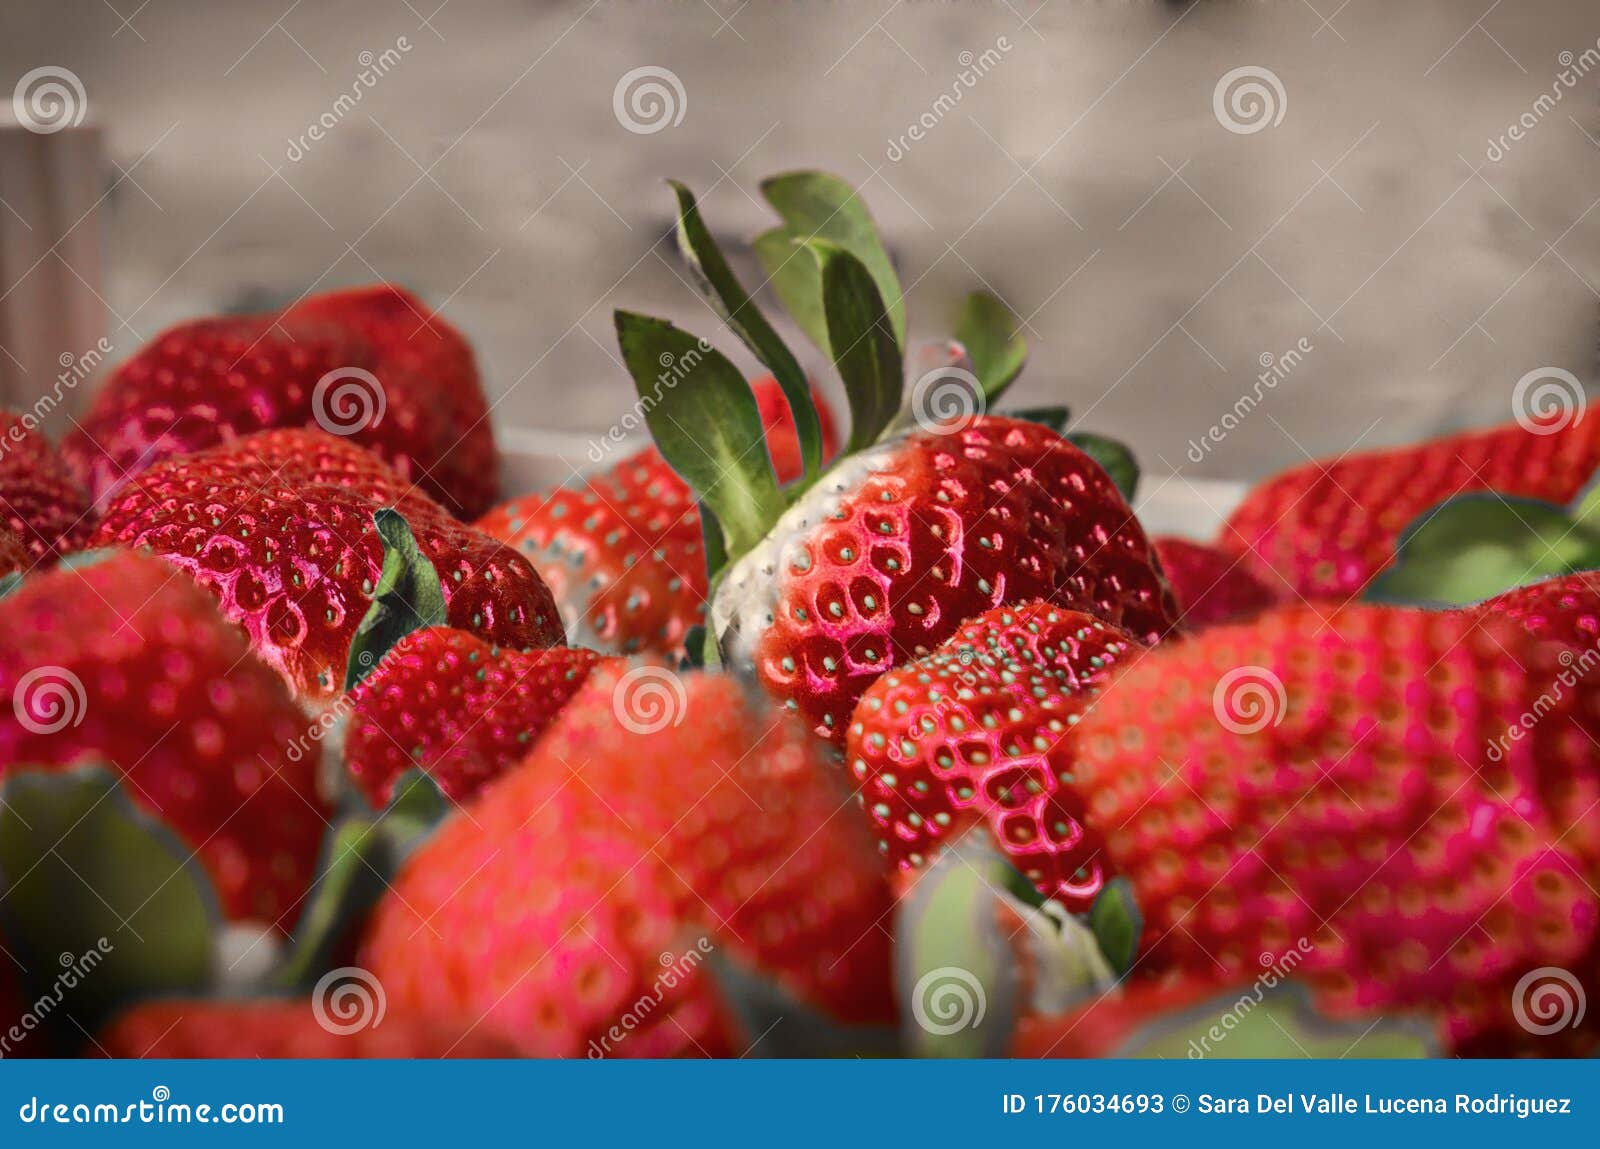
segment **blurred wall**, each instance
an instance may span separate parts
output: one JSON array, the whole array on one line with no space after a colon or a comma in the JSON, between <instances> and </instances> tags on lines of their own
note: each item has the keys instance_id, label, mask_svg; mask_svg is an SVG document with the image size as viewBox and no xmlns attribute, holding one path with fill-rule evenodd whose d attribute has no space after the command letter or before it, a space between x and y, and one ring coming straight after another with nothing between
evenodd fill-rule
<instances>
[{"instance_id":1,"label":"blurred wall","mask_svg":"<svg viewBox=\"0 0 1600 1149\"><path fill-rule=\"evenodd\" d=\"M687 288L669 238L668 174L696 187L715 229L735 243L764 225L758 178L794 166L826 166L857 183L888 234L908 286L913 329L938 334L961 292L987 283L1026 317L1034 355L1016 403L1068 402L1089 425L1133 440L1147 465L1193 476L1248 476L1325 453L1510 417L1515 383L1541 368L1593 377L1600 279L1600 4L1555 0L1284 0L1278 3L806 2L544 3L510 0L8 0L0 10L0 77L7 87L46 64L76 74L114 162L95 222L105 243L104 298L118 355L178 318L383 277L414 285L477 339L501 427L597 433L616 421L633 397L612 345L611 308L654 310L735 346ZM620 81L665 83L666 116Z\"/></svg>"}]
</instances>

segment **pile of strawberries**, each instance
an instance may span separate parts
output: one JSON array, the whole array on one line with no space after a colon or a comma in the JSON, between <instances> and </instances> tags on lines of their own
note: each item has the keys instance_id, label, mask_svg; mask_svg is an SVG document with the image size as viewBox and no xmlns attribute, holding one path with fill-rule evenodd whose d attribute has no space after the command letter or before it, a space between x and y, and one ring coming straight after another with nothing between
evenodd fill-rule
<instances>
[{"instance_id":1,"label":"pile of strawberries","mask_svg":"<svg viewBox=\"0 0 1600 1149\"><path fill-rule=\"evenodd\" d=\"M1600 549L1581 494L1600 461L1600 422L1526 423L1296 469L1258 485L1212 541L1148 537L1134 512L1126 450L1047 413L999 411L1027 353L1014 315L992 294L970 297L946 340L909 352L902 289L863 202L836 177L802 171L763 184L780 222L754 244L768 283L843 384L847 432L718 249L688 189L676 185L679 249L711 305L766 374L753 382L709 342L663 321L619 310L616 334L654 443L560 489L498 501L489 409L468 342L413 295L388 285L311 297L275 314L202 320L167 331L113 370L59 452L20 414L0 422L0 1053L115 1056L716 1056L901 1052L1092 1056L1158 1051L1257 1009L1292 1046L1349 1028L1349 1048L1473 1055L1587 1055L1600 1045L1583 1005L1600 982L1600 609ZM1505 526L1513 505L1575 540Z\"/></svg>"}]
</instances>

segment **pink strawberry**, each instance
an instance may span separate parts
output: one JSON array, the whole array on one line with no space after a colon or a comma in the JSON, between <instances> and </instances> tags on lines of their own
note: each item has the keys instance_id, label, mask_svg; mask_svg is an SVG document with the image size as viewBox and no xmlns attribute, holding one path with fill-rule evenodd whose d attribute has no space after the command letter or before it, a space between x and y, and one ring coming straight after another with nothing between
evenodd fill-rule
<instances>
[{"instance_id":1,"label":"pink strawberry","mask_svg":"<svg viewBox=\"0 0 1600 1149\"><path fill-rule=\"evenodd\" d=\"M95 1039L95 1052L112 1059L288 1059L343 1059L502 1058L516 1055L513 1046L465 1023L453 1024L374 1012L375 1024L346 1023L335 1017L331 1026L321 1023L313 1000L262 1000L235 1001L197 1000L158 1001L134 1007L113 1022Z\"/></svg>"},{"instance_id":2,"label":"pink strawberry","mask_svg":"<svg viewBox=\"0 0 1600 1149\"><path fill-rule=\"evenodd\" d=\"M848 730L847 755L883 852L896 869L914 868L975 821L986 820L1001 851L1044 893L1074 910L1088 910L1105 881L1098 836L1084 830L1061 737L1075 723L1113 667L1137 652L1139 644L1129 635L1082 612L1040 603L995 608L968 622L933 653L879 677L859 702Z\"/></svg>"},{"instance_id":3,"label":"pink strawberry","mask_svg":"<svg viewBox=\"0 0 1600 1149\"><path fill-rule=\"evenodd\" d=\"M1103 835L1109 862L1131 879L1146 923L1143 967L1230 979L1252 975L1295 947L1306 954L1297 967L1337 1016L1415 1010L1441 1019L1446 1039L1461 1053L1517 1049L1528 1034L1512 1018L1512 986L1529 970L1552 964L1589 975L1600 915L1584 801L1594 801L1600 760L1584 730L1595 725L1592 692L1551 702L1552 680L1562 667L1554 648L1505 620L1395 609L1350 608L1329 616L1301 607L1268 612L1249 624L1218 628L1148 655L1115 678L1069 736L1075 783L1089 826ZM1542 718L1528 738L1490 751L1537 706Z\"/></svg>"},{"instance_id":4,"label":"pink strawberry","mask_svg":"<svg viewBox=\"0 0 1600 1149\"><path fill-rule=\"evenodd\" d=\"M147 466L179 454L205 449L263 429L320 426L378 452L408 481L419 484L458 516L471 517L488 508L497 490L497 463L485 400L471 351L459 332L401 288L382 285L314 296L278 314L202 319L169 329L117 368L99 391L78 432L66 442L67 455L100 504Z\"/></svg>"},{"instance_id":5,"label":"pink strawberry","mask_svg":"<svg viewBox=\"0 0 1600 1149\"><path fill-rule=\"evenodd\" d=\"M372 524L373 512L388 505L398 509L443 582L450 624L514 650L561 644L562 634L552 598L534 571L515 552L460 523L367 452L316 430L274 430L152 466L108 506L94 537L97 543L147 548L186 572L218 598L226 615L244 626L258 655L282 674L298 693L314 703L327 703L342 686L351 639L367 607L382 567L383 548Z\"/></svg>"},{"instance_id":6,"label":"pink strawberry","mask_svg":"<svg viewBox=\"0 0 1600 1149\"><path fill-rule=\"evenodd\" d=\"M1209 626L1245 620L1275 604L1275 596L1270 587L1254 574L1245 560L1214 547L1173 536L1152 539L1154 550L1180 610L1182 622L1187 629L1201 629Z\"/></svg>"},{"instance_id":7,"label":"pink strawberry","mask_svg":"<svg viewBox=\"0 0 1600 1149\"><path fill-rule=\"evenodd\" d=\"M493 646L462 630L430 628L412 634L386 656L349 694L351 716L344 742L345 763L351 777L376 808L388 804L395 783L407 770L422 769L448 798L460 802L526 755L530 746L583 684L600 656L589 650L561 648L518 653Z\"/></svg>"},{"instance_id":8,"label":"pink strawberry","mask_svg":"<svg viewBox=\"0 0 1600 1149\"><path fill-rule=\"evenodd\" d=\"M314 874L328 812L316 789L314 767L286 752L307 730L307 721L275 673L252 658L242 635L219 615L212 599L164 563L141 555L109 552L99 561L31 576L0 604L0 695L10 703L0 709L0 777L12 767L66 768L89 761L114 765L130 798L170 826L199 854L230 917L278 922L297 907Z\"/></svg>"},{"instance_id":9,"label":"pink strawberry","mask_svg":"<svg viewBox=\"0 0 1600 1149\"><path fill-rule=\"evenodd\" d=\"M534 1054L578 1055L608 1032L662 971L697 949L701 955L661 993L649 1024L629 1038L620 1052L635 1056L743 1049L725 1023L702 964L712 948L765 973L796 998L853 1021L883 1020L892 1013L886 919L893 905L883 875L828 763L801 726L746 694L730 676L600 664L523 764L489 785L410 860L376 914L363 959L388 989L391 1006L438 1016L488 1015L491 1026Z\"/></svg>"},{"instance_id":10,"label":"pink strawberry","mask_svg":"<svg viewBox=\"0 0 1600 1149\"><path fill-rule=\"evenodd\" d=\"M1600 465L1600 419L1580 417L1559 429L1517 423L1433 440L1414 446L1353 454L1296 467L1257 485L1232 514L1217 543L1231 553L1245 555L1266 584L1308 597L1354 598L1394 559L1396 544L1404 530L1431 508L1461 493L1487 490L1562 504L1574 499Z\"/></svg>"},{"instance_id":11,"label":"pink strawberry","mask_svg":"<svg viewBox=\"0 0 1600 1149\"><path fill-rule=\"evenodd\" d=\"M54 562L61 555L81 548L92 526L88 499L45 435L29 427L24 417L0 410L0 528L8 528L22 543L31 559L26 565Z\"/></svg>"},{"instance_id":12,"label":"pink strawberry","mask_svg":"<svg viewBox=\"0 0 1600 1149\"><path fill-rule=\"evenodd\" d=\"M513 500L494 509L475 525L524 553L549 585L560 608L571 641L615 653L654 653L682 659L685 638L692 627L703 624L708 587L700 514L689 488L652 446L578 486ZM753 385L775 471L785 481L801 475L801 454L791 412L776 382L766 377ZM827 455L838 447L830 411L819 399L816 404Z\"/></svg>"},{"instance_id":13,"label":"pink strawberry","mask_svg":"<svg viewBox=\"0 0 1600 1149\"><path fill-rule=\"evenodd\" d=\"M1467 616L1475 618L1498 616L1518 622L1531 634L1561 642L1575 656L1588 651L1590 662L1600 650L1600 572L1586 571L1539 582L1505 592L1463 611Z\"/></svg>"}]
</instances>

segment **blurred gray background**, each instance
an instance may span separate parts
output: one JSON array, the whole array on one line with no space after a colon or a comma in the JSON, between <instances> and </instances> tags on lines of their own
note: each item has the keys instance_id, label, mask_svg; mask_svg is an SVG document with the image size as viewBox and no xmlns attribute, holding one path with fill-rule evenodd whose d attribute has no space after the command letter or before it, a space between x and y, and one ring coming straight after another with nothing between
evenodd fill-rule
<instances>
[{"instance_id":1,"label":"blurred gray background","mask_svg":"<svg viewBox=\"0 0 1600 1149\"><path fill-rule=\"evenodd\" d=\"M41 65L76 75L108 156L84 215L0 205L13 235L43 244L38 261L6 261L4 290L13 305L58 283L93 285L117 357L175 320L385 277L413 286L475 338L506 440L567 452L615 422L633 399L612 342L613 306L664 313L733 351L737 346L690 290L669 237L668 175L689 181L719 236L739 245L769 221L756 187L765 173L826 166L859 186L886 232L905 280L914 333L938 335L962 292L987 284L1026 317L1034 357L1014 403L1068 402L1087 426L1132 440L1148 467L1199 478L1246 477L1322 455L1510 417L1512 388L1527 372L1556 367L1592 381L1600 305L1600 3L1574 0L1286 0L1263 2L662 2L535 3L528 0L7 0L0 10L0 96ZM1305 342L1310 347L1276 387L1259 389L1261 363ZM1261 401L1215 444L1191 446L1253 389Z\"/></svg>"}]
</instances>

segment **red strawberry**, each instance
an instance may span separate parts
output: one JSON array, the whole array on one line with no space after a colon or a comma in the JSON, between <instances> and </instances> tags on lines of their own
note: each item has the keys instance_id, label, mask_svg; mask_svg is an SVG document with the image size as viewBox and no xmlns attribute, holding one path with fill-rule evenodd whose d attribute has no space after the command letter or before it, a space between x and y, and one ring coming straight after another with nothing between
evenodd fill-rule
<instances>
[{"instance_id":1,"label":"red strawberry","mask_svg":"<svg viewBox=\"0 0 1600 1149\"><path fill-rule=\"evenodd\" d=\"M116 369L97 394L79 429L66 443L68 457L100 503L146 467L174 455L200 450L268 428L321 426L378 452L408 480L419 484L457 514L468 517L481 513L495 498L497 464L486 404L470 349L457 331L402 289L384 285L316 296L277 314L197 320L167 330Z\"/></svg>"},{"instance_id":2,"label":"red strawberry","mask_svg":"<svg viewBox=\"0 0 1600 1149\"><path fill-rule=\"evenodd\" d=\"M0 524L0 577L16 572L25 571L31 566L33 560L20 538L7 526Z\"/></svg>"},{"instance_id":3,"label":"red strawberry","mask_svg":"<svg viewBox=\"0 0 1600 1149\"><path fill-rule=\"evenodd\" d=\"M1043 425L998 417L979 417L949 434L922 430L849 456L781 516L765 539L729 569L712 604L712 623L726 662L752 672L773 696L796 708L824 735L841 743L852 707L876 678L892 667L928 654L967 619L999 605L1035 599L1080 606L1150 643L1169 631L1177 614L1142 530L1115 485L1091 458Z\"/></svg>"},{"instance_id":4,"label":"red strawberry","mask_svg":"<svg viewBox=\"0 0 1600 1149\"><path fill-rule=\"evenodd\" d=\"M307 721L276 675L251 657L241 633L219 616L211 598L157 559L131 554L114 554L78 568L33 575L0 604L0 695L11 703L0 708L0 777L9 766L67 767L96 759L116 766L129 797L164 821L198 851L230 917L278 921L297 906L314 873L327 817L310 760L293 760L286 749L307 732Z\"/></svg>"},{"instance_id":5,"label":"red strawberry","mask_svg":"<svg viewBox=\"0 0 1600 1149\"><path fill-rule=\"evenodd\" d=\"M1219 1012L1255 990L1245 981L1233 987L1204 974L1156 981L1129 983L1115 992L1102 995L1063 1015L1032 1015L1021 1018L1012 1036L1008 1055L1015 1058L1106 1058L1124 1056L1129 1046L1173 1018L1208 1002L1217 1002Z\"/></svg>"},{"instance_id":6,"label":"red strawberry","mask_svg":"<svg viewBox=\"0 0 1600 1149\"><path fill-rule=\"evenodd\" d=\"M1593 747L1594 692L1551 700L1557 650L1504 620L1405 610L1350 608L1329 618L1304 607L1270 612L1247 624L1219 628L1146 656L1112 682L1070 735L1076 790L1113 866L1131 879L1146 922L1144 967L1228 978L1252 974L1294 946L1309 951L1298 967L1334 1015L1416 1010L1442 1018L1446 1036L1459 1052L1503 1051L1527 1036L1511 1014L1512 987L1527 971L1552 964L1589 976L1600 910L1576 851L1592 861L1590 824L1600 760ZM1488 750L1532 712L1543 716L1526 739Z\"/></svg>"},{"instance_id":7,"label":"red strawberry","mask_svg":"<svg viewBox=\"0 0 1600 1149\"><path fill-rule=\"evenodd\" d=\"M1247 561L1214 547L1173 536L1153 538L1152 545L1181 612L1181 621L1187 629L1200 629L1214 625L1245 620L1274 605L1275 596L1270 587L1255 575Z\"/></svg>"},{"instance_id":8,"label":"red strawberry","mask_svg":"<svg viewBox=\"0 0 1600 1149\"><path fill-rule=\"evenodd\" d=\"M360 1024L331 1015L325 1025L319 1018L313 999L217 1001L159 1001L135 1007L114 1021L96 1039L93 1051L112 1059L231 1059L264 1058L350 1059L497 1058L515 1056L515 1047L464 1022L453 1024L398 1015L380 1015L374 1024Z\"/></svg>"},{"instance_id":9,"label":"red strawberry","mask_svg":"<svg viewBox=\"0 0 1600 1149\"><path fill-rule=\"evenodd\" d=\"M351 716L344 742L345 764L354 781L377 809L391 799L394 784L407 770L420 768L453 800L460 802L526 755L532 740L537 738L584 683L600 656L589 650L561 648L522 653L494 647L461 630L430 628L414 633L387 654L349 694Z\"/></svg>"},{"instance_id":10,"label":"red strawberry","mask_svg":"<svg viewBox=\"0 0 1600 1149\"><path fill-rule=\"evenodd\" d=\"M1088 910L1104 881L1099 839L1083 829L1062 740L1110 671L1139 648L1131 636L1084 613L1040 603L994 609L968 622L933 653L879 678L858 703L848 733L847 755L883 852L897 869L914 868L978 819L986 819L1001 850L1044 893L1074 910Z\"/></svg>"},{"instance_id":11,"label":"red strawberry","mask_svg":"<svg viewBox=\"0 0 1600 1149\"><path fill-rule=\"evenodd\" d=\"M692 627L703 623L708 586L700 516L690 488L651 446L578 486L513 500L494 509L476 523L480 529L523 551L550 587L560 607L570 641L614 653L653 653L682 659L685 636ZM801 454L790 409L776 382L768 377L753 384L776 474L784 481L800 476ZM837 447L831 412L818 400L825 455Z\"/></svg>"},{"instance_id":12,"label":"red strawberry","mask_svg":"<svg viewBox=\"0 0 1600 1149\"><path fill-rule=\"evenodd\" d=\"M499 645L517 650L561 644L561 632L553 601L537 575L516 553L458 522L366 451L317 431L295 429L266 432L153 466L109 505L95 535L96 542L147 548L186 572L220 599L224 613L245 627L258 654L312 702L326 702L341 690L352 635L367 609L382 567L383 547L372 525L372 513L384 505L397 507L442 580L451 625L474 632Z\"/></svg>"},{"instance_id":13,"label":"red strawberry","mask_svg":"<svg viewBox=\"0 0 1600 1149\"><path fill-rule=\"evenodd\" d=\"M21 540L31 559L27 566L40 562L50 563L65 553L80 549L92 526L88 499L48 439L41 433L28 427L24 417L0 410L0 527L8 528Z\"/></svg>"},{"instance_id":14,"label":"red strawberry","mask_svg":"<svg viewBox=\"0 0 1600 1149\"><path fill-rule=\"evenodd\" d=\"M1463 611L1467 616L1475 618L1498 616L1518 622L1531 634L1561 642L1574 655L1589 652L1590 663L1600 650L1600 572L1587 571L1543 581L1505 592Z\"/></svg>"},{"instance_id":15,"label":"red strawberry","mask_svg":"<svg viewBox=\"0 0 1600 1149\"><path fill-rule=\"evenodd\" d=\"M531 1053L581 1054L643 996L672 954L713 946L777 979L789 994L852 1021L882 1020L892 1012L888 935L881 925L893 906L883 875L828 766L803 728L745 693L729 676L600 665L523 764L490 785L410 859L376 916L364 956L397 1007L444 1016L484 1014ZM652 1028L627 1039L628 1055L741 1049L718 1016L715 997L701 970L663 998L658 987ZM683 1027L661 1024L670 1007Z\"/></svg>"},{"instance_id":16,"label":"red strawberry","mask_svg":"<svg viewBox=\"0 0 1600 1149\"><path fill-rule=\"evenodd\" d=\"M1282 585L1304 597L1354 598L1394 559L1397 540L1405 529L1429 509L1460 493L1486 490L1565 504L1580 492L1600 464L1600 419L1580 418L1559 429L1525 427L1519 423L1432 440L1415 446L1347 455L1294 468L1256 486L1233 513L1218 540L1231 553L1248 555L1258 574L1275 590Z\"/></svg>"}]
</instances>

